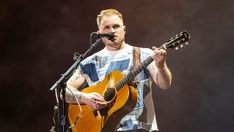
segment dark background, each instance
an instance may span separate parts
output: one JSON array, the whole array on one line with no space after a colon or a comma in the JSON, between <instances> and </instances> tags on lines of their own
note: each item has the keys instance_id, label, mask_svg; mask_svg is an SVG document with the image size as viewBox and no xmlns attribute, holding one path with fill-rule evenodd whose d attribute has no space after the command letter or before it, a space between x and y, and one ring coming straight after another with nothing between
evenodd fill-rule
<instances>
[{"instance_id":1,"label":"dark background","mask_svg":"<svg viewBox=\"0 0 234 132\"><path fill-rule=\"evenodd\" d=\"M40 132L49 131L52 125L53 108L56 102L54 92L48 90L73 63L73 53L76 51L83 54L89 47L89 37L90 33L97 30L96 21L96 16L102 9L111 8L115 8L123 13L127 30L126 38L127 42L137 46L146 47L159 46L173 36L186 29L191 35L190 45L183 48L177 51L168 51L168 64L173 74L173 79L172 88L168 90L161 90L156 87L154 93L158 124L161 132L234 132L234 79L233 74L234 68L233 53L234 31L234 15L233 0L121 0L115 1L87 0L85 1L74 0L0 0L0 62L0 87L1 91L0 132L10 132L14 131L21 132ZM103 46L98 47L100 50Z\"/></svg>"}]
</instances>

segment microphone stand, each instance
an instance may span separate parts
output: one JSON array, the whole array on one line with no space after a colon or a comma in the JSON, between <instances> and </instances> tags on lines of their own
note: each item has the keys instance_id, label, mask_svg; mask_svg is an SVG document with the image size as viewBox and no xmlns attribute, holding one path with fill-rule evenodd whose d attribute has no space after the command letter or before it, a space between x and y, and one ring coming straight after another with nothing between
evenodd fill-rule
<instances>
[{"instance_id":1,"label":"microphone stand","mask_svg":"<svg viewBox=\"0 0 234 132\"><path fill-rule=\"evenodd\" d=\"M66 132L67 128L67 123L66 125L67 120L66 107L65 95L66 89L66 84L67 80L71 77L74 70L77 69L77 68L82 60L86 57L89 52L99 44L103 42L102 41L101 39L97 39L95 43L91 44L90 48L83 54L80 54L79 57L76 57L76 61L75 62L65 73L61 75L60 79L50 88L51 91L55 91L55 93L58 111L57 114L58 122L60 127L58 129L61 127L62 131L62 132ZM60 107L60 102L62 102L61 106ZM60 93L61 91L61 95L60 97ZM54 131L54 132L56 131L52 130L50 131ZM61 97L61 99L58 98ZM61 108L61 112L60 110ZM62 101L59 101L60 100Z\"/></svg>"}]
</instances>

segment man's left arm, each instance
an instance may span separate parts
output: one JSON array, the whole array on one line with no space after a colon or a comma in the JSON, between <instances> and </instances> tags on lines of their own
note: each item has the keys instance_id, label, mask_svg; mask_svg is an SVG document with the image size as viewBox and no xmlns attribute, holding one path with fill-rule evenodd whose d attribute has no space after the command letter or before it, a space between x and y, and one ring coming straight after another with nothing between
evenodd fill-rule
<instances>
[{"instance_id":1,"label":"man's left arm","mask_svg":"<svg viewBox=\"0 0 234 132\"><path fill-rule=\"evenodd\" d=\"M167 68L166 59L167 54L165 50L156 48L157 47L153 47L154 55L152 56L154 60L151 65L153 65L149 69L151 76L156 84L161 88L164 89L168 89L171 85L172 75L168 67Z\"/></svg>"}]
</instances>

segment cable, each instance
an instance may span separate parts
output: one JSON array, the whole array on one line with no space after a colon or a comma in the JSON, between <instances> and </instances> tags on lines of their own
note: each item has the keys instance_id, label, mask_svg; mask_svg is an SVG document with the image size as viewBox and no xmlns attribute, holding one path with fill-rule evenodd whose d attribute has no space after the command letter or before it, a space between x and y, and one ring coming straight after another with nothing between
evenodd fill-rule
<instances>
[{"instance_id":1,"label":"cable","mask_svg":"<svg viewBox=\"0 0 234 132\"><path fill-rule=\"evenodd\" d=\"M55 89L55 95L57 104L54 106L54 112L52 120L53 120L53 125L49 131L52 132L57 132L55 131L56 125L55 116L56 116L58 109L59 101L57 93L57 89Z\"/></svg>"},{"instance_id":2,"label":"cable","mask_svg":"<svg viewBox=\"0 0 234 132\"><path fill-rule=\"evenodd\" d=\"M72 90L67 87L66 86L67 91L68 89L74 97L76 101L76 102L78 105L76 106L78 106L77 110L78 108L80 112L78 114L76 118L76 119L73 124L72 124L68 127L67 132L74 127L78 120L81 116L80 116L82 112L82 109L80 104L77 98Z\"/></svg>"},{"instance_id":3,"label":"cable","mask_svg":"<svg viewBox=\"0 0 234 132\"><path fill-rule=\"evenodd\" d=\"M94 35L97 34L96 32L92 32L90 35L90 46L92 46L93 41L92 40Z\"/></svg>"},{"instance_id":4,"label":"cable","mask_svg":"<svg viewBox=\"0 0 234 132\"><path fill-rule=\"evenodd\" d=\"M57 132L55 131L56 125L55 118L58 108L57 104L56 106L55 104L54 109L53 120L52 118L53 122L53 125L51 129L48 131L53 132Z\"/></svg>"}]
</instances>

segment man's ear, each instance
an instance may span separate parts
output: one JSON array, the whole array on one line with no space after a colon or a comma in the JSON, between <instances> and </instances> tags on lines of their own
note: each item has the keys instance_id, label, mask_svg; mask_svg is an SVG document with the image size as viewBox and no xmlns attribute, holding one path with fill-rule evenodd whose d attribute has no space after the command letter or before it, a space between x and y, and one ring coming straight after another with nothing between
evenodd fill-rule
<instances>
[{"instance_id":1,"label":"man's ear","mask_svg":"<svg viewBox=\"0 0 234 132\"><path fill-rule=\"evenodd\" d=\"M124 26L124 30L126 33L126 26Z\"/></svg>"}]
</instances>

